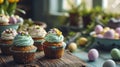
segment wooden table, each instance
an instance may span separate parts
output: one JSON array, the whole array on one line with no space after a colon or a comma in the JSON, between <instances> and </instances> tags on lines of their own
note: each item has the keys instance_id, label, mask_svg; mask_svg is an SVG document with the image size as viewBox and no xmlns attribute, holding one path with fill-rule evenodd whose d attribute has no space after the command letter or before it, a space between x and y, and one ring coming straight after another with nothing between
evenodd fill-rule
<instances>
[{"instance_id":1,"label":"wooden table","mask_svg":"<svg viewBox=\"0 0 120 67\"><path fill-rule=\"evenodd\" d=\"M65 53L63 57L59 59L48 59L44 57L44 52L37 52L35 58L36 59L32 61L34 62L27 64L19 64L15 63L12 57L13 56L5 56L1 54L0 55L0 67L86 67L86 65L83 61L79 60L81 59L71 54L70 52L66 51L65 52Z\"/></svg>"}]
</instances>

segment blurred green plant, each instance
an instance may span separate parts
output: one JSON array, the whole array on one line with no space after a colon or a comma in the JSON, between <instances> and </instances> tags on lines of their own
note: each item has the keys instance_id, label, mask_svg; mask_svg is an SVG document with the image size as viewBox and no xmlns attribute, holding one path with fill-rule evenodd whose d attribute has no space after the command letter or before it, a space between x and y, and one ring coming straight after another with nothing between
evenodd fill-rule
<instances>
[{"instance_id":1,"label":"blurred green plant","mask_svg":"<svg viewBox=\"0 0 120 67\"><path fill-rule=\"evenodd\" d=\"M81 4L76 4L72 2L70 1L72 0L67 0L68 4L70 7L70 9L65 11L69 14L68 20L69 18L68 24L69 22L70 26L78 26L79 27L81 23L81 16L86 13L87 13L85 2L86 1L82 0Z\"/></svg>"},{"instance_id":2,"label":"blurred green plant","mask_svg":"<svg viewBox=\"0 0 120 67\"><path fill-rule=\"evenodd\" d=\"M83 8L84 7L85 9L84 5L85 7L85 3L83 1L81 4L77 5L74 3L73 3L69 0L67 0L68 3L71 8L68 10L66 11L69 13L74 13L80 15L81 8L82 10Z\"/></svg>"},{"instance_id":3,"label":"blurred green plant","mask_svg":"<svg viewBox=\"0 0 120 67\"><path fill-rule=\"evenodd\" d=\"M17 2L18 4L19 0L0 0L0 14L4 14L9 16L14 15L16 10L20 12L25 14L25 11L21 9L17 8Z\"/></svg>"}]
</instances>

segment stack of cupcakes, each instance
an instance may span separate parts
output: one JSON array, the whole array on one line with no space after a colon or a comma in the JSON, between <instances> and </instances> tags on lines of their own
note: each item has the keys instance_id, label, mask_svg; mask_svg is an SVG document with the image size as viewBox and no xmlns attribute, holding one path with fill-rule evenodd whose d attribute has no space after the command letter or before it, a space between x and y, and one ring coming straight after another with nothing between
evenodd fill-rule
<instances>
[{"instance_id":1,"label":"stack of cupcakes","mask_svg":"<svg viewBox=\"0 0 120 67\"><path fill-rule=\"evenodd\" d=\"M56 28L52 28L54 29L51 29L45 37L45 42L44 40L43 45L45 57L50 58L60 58L64 55L64 51L66 44L63 42L64 38L61 31L60 31Z\"/></svg>"},{"instance_id":2,"label":"stack of cupcakes","mask_svg":"<svg viewBox=\"0 0 120 67\"><path fill-rule=\"evenodd\" d=\"M44 38L47 33L44 28L38 25L34 25L28 28L29 35L30 34L34 41L34 45L38 48L37 51L42 51L43 49L43 47L41 43L44 41Z\"/></svg>"},{"instance_id":3,"label":"stack of cupcakes","mask_svg":"<svg viewBox=\"0 0 120 67\"><path fill-rule=\"evenodd\" d=\"M19 34L14 38L13 45L10 49L10 50L12 53L14 61L18 63L29 63L33 61L35 57L35 53L37 49L38 48L33 45L34 43L33 39L32 38L28 33L29 32L19 32L21 33L17 33Z\"/></svg>"},{"instance_id":4,"label":"stack of cupcakes","mask_svg":"<svg viewBox=\"0 0 120 67\"><path fill-rule=\"evenodd\" d=\"M1 37L1 42L0 46L1 50L4 55L10 55L11 53L9 50L9 49L12 45L14 37L17 35L17 31L11 28L10 29L6 29L6 30L2 32Z\"/></svg>"}]
</instances>

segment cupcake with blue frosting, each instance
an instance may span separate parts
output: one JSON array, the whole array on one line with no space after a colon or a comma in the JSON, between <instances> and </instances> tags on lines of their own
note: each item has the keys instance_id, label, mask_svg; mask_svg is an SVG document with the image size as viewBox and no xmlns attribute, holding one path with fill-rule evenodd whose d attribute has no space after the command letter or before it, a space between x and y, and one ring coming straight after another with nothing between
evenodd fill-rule
<instances>
[{"instance_id":1,"label":"cupcake with blue frosting","mask_svg":"<svg viewBox=\"0 0 120 67\"><path fill-rule=\"evenodd\" d=\"M38 48L33 45L34 43L33 39L32 38L28 33L29 32L20 32L19 34L18 32L18 36L17 34L13 41L13 47L10 48L11 51L13 55L14 61L18 63L28 63L33 61L34 59L35 53L37 49Z\"/></svg>"},{"instance_id":2,"label":"cupcake with blue frosting","mask_svg":"<svg viewBox=\"0 0 120 67\"><path fill-rule=\"evenodd\" d=\"M64 54L64 50L66 45L64 41L64 36L63 36L61 31L56 28L52 28L54 29L51 29L45 37L45 42L44 40L43 45L45 56L45 57L50 58L61 58Z\"/></svg>"}]
</instances>

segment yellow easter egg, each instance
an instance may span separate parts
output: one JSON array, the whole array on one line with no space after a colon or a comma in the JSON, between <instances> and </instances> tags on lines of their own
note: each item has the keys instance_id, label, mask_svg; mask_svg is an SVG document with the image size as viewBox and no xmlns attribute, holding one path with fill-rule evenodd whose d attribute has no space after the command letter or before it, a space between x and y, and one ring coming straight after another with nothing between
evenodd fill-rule
<instances>
[{"instance_id":1,"label":"yellow easter egg","mask_svg":"<svg viewBox=\"0 0 120 67\"><path fill-rule=\"evenodd\" d=\"M108 31L111 29L109 27L105 27L101 33L103 35Z\"/></svg>"},{"instance_id":2,"label":"yellow easter egg","mask_svg":"<svg viewBox=\"0 0 120 67\"><path fill-rule=\"evenodd\" d=\"M109 27L105 27L105 28L103 29L107 31L111 29Z\"/></svg>"},{"instance_id":3,"label":"yellow easter egg","mask_svg":"<svg viewBox=\"0 0 120 67\"><path fill-rule=\"evenodd\" d=\"M88 39L84 37L80 37L78 40L78 44L81 46L85 46L87 44L88 40Z\"/></svg>"},{"instance_id":4,"label":"yellow easter egg","mask_svg":"<svg viewBox=\"0 0 120 67\"><path fill-rule=\"evenodd\" d=\"M94 34L93 37L96 37L98 35Z\"/></svg>"},{"instance_id":5,"label":"yellow easter egg","mask_svg":"<svg viewBox=\"0 0 120 67\"><path fill-rule=\"evenodd\" d=\"M103 35L108 31L104 29L101 33Z\"/></svg>"},{"instance_id":6,"label":"yellow easter egg","mask_svg":"<svg viewBox=\"0 0 120 67\"><path fill-rule=\"evenodd\" d=\"M68 50L72 52L76 50L77 48L77 44L73 42L68 45Z\"/></svg>"},{"instance_id":7,"label":"yellow easter egg","mask_svg":"<svg viewBox=\"0 0 120 67\"><path fill-rule=\"evenodd\" d=\"M115 39L119 39L119 34L117 33L115 33L114 37Z\"/></svg>"}]
</instances>

